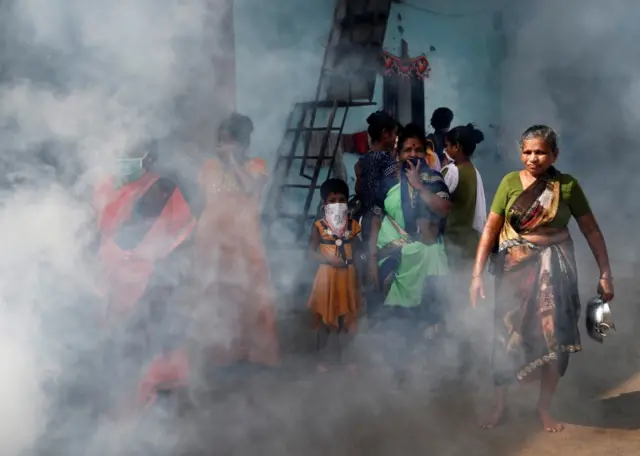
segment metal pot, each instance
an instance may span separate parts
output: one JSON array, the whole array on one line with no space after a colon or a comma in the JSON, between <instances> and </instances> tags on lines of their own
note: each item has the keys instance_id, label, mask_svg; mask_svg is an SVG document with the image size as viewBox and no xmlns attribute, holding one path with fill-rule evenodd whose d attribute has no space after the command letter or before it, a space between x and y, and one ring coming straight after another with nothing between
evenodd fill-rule
<instances>
[{"instance_id":1,"label":"metal pot","mask_svg":"<svg viewBox=\"0 0 640 456\"><path fill-rule=\"evenodd\" d=\"M588 301L586 308L586 326L589 336L594 340L602 344L609 330L616 330L613 320L611 310L609 303L605 302L599 297L594 297Z\"/></svg>"}]
</instances>

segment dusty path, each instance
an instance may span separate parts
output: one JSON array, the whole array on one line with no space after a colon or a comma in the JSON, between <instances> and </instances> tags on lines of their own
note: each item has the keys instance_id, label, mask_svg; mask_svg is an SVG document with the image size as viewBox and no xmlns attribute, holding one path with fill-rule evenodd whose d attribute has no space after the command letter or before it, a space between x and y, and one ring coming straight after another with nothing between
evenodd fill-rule
<instances>
[{"instance_id":1,"label":"dusty path","mask_svg":"<svg viewBox=\"0 0 640 456\"><path fill-rule=\"evenodd\" d=\"M619 331L601 346L584 337L585 351L573 357L570 370L560 387L554 406L557 417L568 425L562 434L543 433L532 410L536 400L537 386L523 387L513 392L510 420L500 428L488 431L479 429L475 423L490 404L491 394L488 367L481 359L467 382L463 386L453 381L455 368L445 350L425 355L425 362L414 365L409 382L400 389L390 373L382 369L363 369L357 377L341 372L320 376L312 374L312 366L297 365L293 372L261 375L233 393L225 393L212 400L216 404L198 419L196 437L203 454L282 456L343 455L394 456L427 454L431 456L526 456L567 453L588 456L603 454L632 454L640 449L640 374L639 351L634 330L639 314L634 293L640 286L632 281L618 281L618 307L614 312ZM214 453L206 453L205 448L215 448Z\"/></svg>"},{"instance_id":2,"label":"dusty path","mask_svg":"<svg viewBox=\"0 0 640 456\"><path fill-rule=\"evenodd\" d=\"M67 445L64 454L71 456L90 454L109 456L129 454L207 456L526 456L556 455L563 453L593 456L604 454L632 455L640 451L640 346L637 339L640 315L637 297L640 283L617 279L617 297L613 313L619 331L600 346L583 335L585 351L572 357L569 372L561 384L554 405L556 417L568 425L561 434L548 434L542 431L533 410L537 394L537 384L511 391L510 420L502 426L487 432L476 425L491 401L488 331L491 309L488 305L471 315L477 331L474 341L474 365L465 382L457 380L456 347L452 344L430 348L417 355L404 382L400 383L388 368L375 362L378 340L366 335L366 322L360 326L361 335L354 347L355 355L365 358L357 375L341 370L322 375L316 375L309 351L313 346L313 335L301 329L305 327L301 321L283 322L283 342L299 351L289 353L282 369L266 372L240 371L237 376L215 377L214 388L204 388L193 397L196 408L177 420L165 417L119 430L99 429L104 435L101 440L84 431L73 440L80 444L85 437L93 442L90 452L84 447L72 452ZM108 446L121 443L128 449L130 436L144 452L136 453L107 450ZM39 454L52 454L54 435Z\"/></svg>"}]
</instances>

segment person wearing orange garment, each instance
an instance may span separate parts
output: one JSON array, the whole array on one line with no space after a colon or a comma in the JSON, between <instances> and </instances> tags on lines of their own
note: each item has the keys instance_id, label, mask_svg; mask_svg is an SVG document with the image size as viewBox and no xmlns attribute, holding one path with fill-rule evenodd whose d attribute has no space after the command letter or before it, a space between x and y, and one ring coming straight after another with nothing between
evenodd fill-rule
<instances>
[{"instance_id":1,"label":"person wearing orange garment","mask_svg":"<svg viewBox=\"0 0 640 456\"><path fill-rule=\"evenodd\" d=\"M247 157L253 125L249 117L234 113L223 121L218 128L218 143L214 154L204 163L199 176L199 183L204 202L204 208L198 223L195 241L195 266L200 284L200 308L203 312L202 329L206 335L207 354L204 361L215 368L245 364L271 367L279 364L279 342L276 329L275 298L271 283L268 263L261 235L259 209L262 191L267 181L265 160Z\"/></svg>"},{"instance_id":2,"label":"person wearing orange garment","mask_svg":"<svg viewBox=\"0 0 640 456\"><path fill-rule=\"evenodd\" d=\"M348 185L342 179L329 179L322 184L320 191L323 203L323 217L316 221L312 227L308 245L308 256L319 264L308 303L314 319L314 326L317 331L317 347L321 360L317 367L320 372L326 371L328 367L325 362L330 355L338 354L338 362L342 361L344 340L354 334L358 312L361 307L361 291L353 255L359 248L360 224L349 217L347 203L349 191ZM336 339L338 350L327 351L329 341L332 337ZM348 364L348 368L355 369L355 364Z\"/></svg>"}]
</instances>

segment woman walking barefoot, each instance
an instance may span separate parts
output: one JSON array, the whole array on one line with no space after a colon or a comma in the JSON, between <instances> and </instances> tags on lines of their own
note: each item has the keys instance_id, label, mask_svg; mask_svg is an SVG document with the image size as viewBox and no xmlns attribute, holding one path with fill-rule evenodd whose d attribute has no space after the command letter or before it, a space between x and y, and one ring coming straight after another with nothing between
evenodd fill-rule
<instances>
[{"instance_id":1,"label":"woman walking barefoot","mask_svg":"<svg viewBox=\"0 0 640 456\"><path fill-rule=\"evenodd\" d=\"M492 428L501 422L505 410L507 386L515 379L523 382L540 379L540 393L537 409L543 428L548 432L562 432L563 425L555 421L549 411L550 403L559 381L568 368L569 354L582 350L578 328L580 309L573 244L567 226L571 217L575 218L593 253L600 270L598 292L606 302L613 299L614 291L606 244L589 204L577 180L553 167L559 153L556 133L550 127L537 125L527 129L521 137L521 159L525 169L506 174L497 191L477 251L470 291L471 304L475 308L478 297L484 298L483 272L492 251L498 246L492 262L496 280L495 328L493 361L496 396L493 412L481 427Z\"/></svg>"}]
</instances>

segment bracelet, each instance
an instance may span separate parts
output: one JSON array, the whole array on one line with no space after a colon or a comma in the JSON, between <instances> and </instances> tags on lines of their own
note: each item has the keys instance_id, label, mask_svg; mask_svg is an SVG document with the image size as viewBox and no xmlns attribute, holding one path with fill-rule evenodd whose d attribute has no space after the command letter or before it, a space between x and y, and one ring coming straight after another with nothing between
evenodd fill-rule
<instances>
[{"instance_id":1,"label":"bracelet","mask_svg":"<svg viewBox=\"0 0 640 456\"><path fill-rule=\"evenodd\" d=\"M607 277L601 276L599 280L602 281L613 281L613 277L609 276Z\"/></svg>"}]
</instances>

